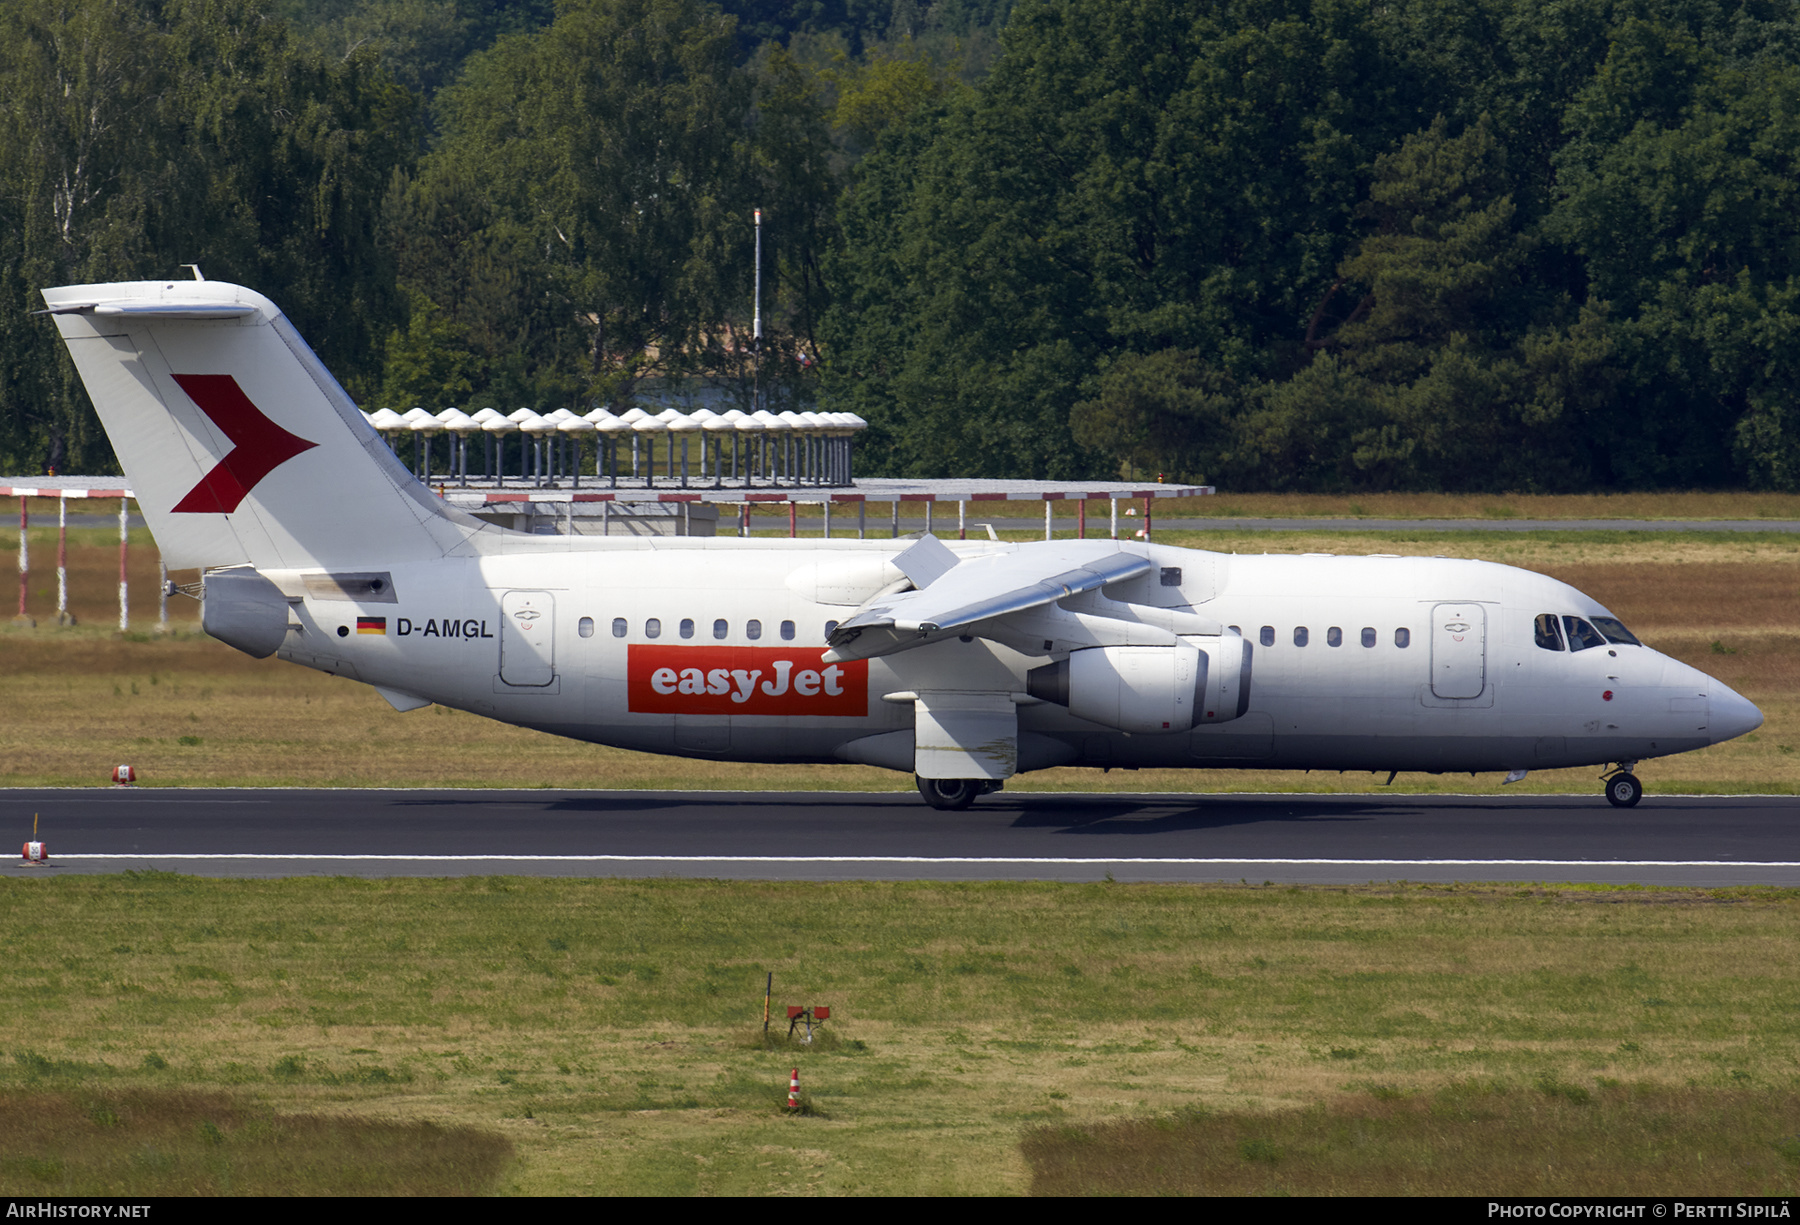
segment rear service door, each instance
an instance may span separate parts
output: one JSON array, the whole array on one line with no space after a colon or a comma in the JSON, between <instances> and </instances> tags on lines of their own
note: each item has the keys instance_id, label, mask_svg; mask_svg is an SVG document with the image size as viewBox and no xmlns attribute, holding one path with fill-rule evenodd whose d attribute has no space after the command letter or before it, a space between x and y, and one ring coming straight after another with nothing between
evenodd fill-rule
<instances>
[{"instance_id":1,"label":"rear service door","mask_svg":"<svg viewBox=\"0 0 1800 1225\"><path fill-rule=\"evenodd\" d=\"M1480 603L1441 603L1435 607L1432 624L1432 691L1436 697L1447 699L1471 699L1481 696L1485 685L1485 609Z\"/></svg>"},{"instance_id":2,"label":"rear service door","mask_svg":"<svg viewBox=\"0 0 1800 1225\"><path fill-rule=\"evenodd\" d=\"M500 640L500 678L508 685L527 687L548 686L554 679L554 601L550 593L542 591L510 591L503 594Z\"/></svg>"}]
</instances>

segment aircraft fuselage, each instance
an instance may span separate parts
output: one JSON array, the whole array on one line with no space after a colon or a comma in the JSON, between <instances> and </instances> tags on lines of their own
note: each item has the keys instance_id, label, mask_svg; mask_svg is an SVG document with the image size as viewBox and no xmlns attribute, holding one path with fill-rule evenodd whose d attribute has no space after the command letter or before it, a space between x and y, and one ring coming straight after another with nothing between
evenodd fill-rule
<instances>
[{"instance_id":1,"label":"aircraft fuselage","mask_svg":"<svg viewBox=\"0 0 1800 1225\"><path fill-rule=\"evenodd\" d=\"M824 662L827 633L881 584L881 563L909 542L704 541L588 542L571 549L393 567L380 602L361 601L273 572L292 609L281 657L404 695L581 740L664 754L763 762L865 761L909 769L915 715L908 694L1007 694L1017 705L1018 769L1061 764L1113 767L1245 767L1425 771L1491 771L1603 764L1679 753L1739 734L1760 719L1751 705L1701 672L1644 646L1608 643L1572 651L1538 644L1535 626L1544 615L1592 620L1607 610L1569 586L1535 573L1488 563L1438 558L1221 555L1157 545L1128 545L1180 580L1084 598L1208 617L1252 644L1248 704L1242 715L1168 734L1120 732L1028 695L1027 674L1055 655L971 634L864 661ZM822 552L869 574L820 598L814 571Z\"/></svg>"}]
</instances>

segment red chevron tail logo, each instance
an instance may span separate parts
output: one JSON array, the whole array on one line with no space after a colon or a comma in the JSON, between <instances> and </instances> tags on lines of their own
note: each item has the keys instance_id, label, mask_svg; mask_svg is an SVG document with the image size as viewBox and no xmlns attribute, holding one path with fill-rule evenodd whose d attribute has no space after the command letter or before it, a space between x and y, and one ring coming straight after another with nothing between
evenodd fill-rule
<instances>
[{"instance_id":1,"label":"red chevron tail logo","mask_svg":"<svg viewBox=\"0 0 1800 1225\"><path fill-rule=\"evenodd\" d=\"M173 508L174 513L227 513L234 512L245 496L275 468L318 444L299 438L272 422L244 393L231 375L173 375L174 380L198 407L235 445Z\"/></svg>"}]
</instances>

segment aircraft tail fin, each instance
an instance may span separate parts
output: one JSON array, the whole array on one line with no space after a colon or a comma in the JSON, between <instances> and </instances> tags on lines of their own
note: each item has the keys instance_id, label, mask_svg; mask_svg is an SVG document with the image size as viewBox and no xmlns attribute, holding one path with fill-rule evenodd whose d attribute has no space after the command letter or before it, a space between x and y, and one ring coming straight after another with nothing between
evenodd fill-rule
<instances>
[{"instance_id":1,"label":"aircraft tail fin","mask_svg":"<svg viewBox=\"0 0 1800 1225\"><path fill-rule=\"evenodd\" d=\"M406 470L279 310L258 293L223 282L173 281L68 286L43 291L48 306L170 568L252 565L260 569L355 568L445 555L484 525L443 503Z\"/></svg>"}]
</instances>

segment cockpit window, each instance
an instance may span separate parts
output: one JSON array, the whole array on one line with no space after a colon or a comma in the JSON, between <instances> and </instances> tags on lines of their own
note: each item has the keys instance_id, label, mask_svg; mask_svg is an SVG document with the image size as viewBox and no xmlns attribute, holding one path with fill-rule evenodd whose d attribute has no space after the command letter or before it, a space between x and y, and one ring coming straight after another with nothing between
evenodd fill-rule
<instances>
[{"instance_id":1,"label":"cockpit window","mask_svg":"<svg viewBox=\"0 0 1800 1225\"><path fill-rule=\"evenodd\" d=\"M1610 643L1638 646L1643 644L1616 619L1608 617L1593 617L1593 623Z\"/></svg>"},{"instance_id":2,"label":"cockpit window","mask_svg":"<svg viewBox=\"0 0 1800 1225\"><path fill-rule=\"evenodd\" d=\"M1538 647L1548 650L1561 652L1564 648L1563 639L1558 618L1556 614L1539 614L1535 620L1535 640Z\"/></svg>"},{"instance_id":3,"label":"cockpit window","mask_svg":"<svg viewBox=\"0 0 1800 1225\"><path fill-rule=\"evenodd\" d=\"M1565 615L1563 621L1567 632L1570 650L1577 651L1607 645L1604 637L1587 620Z\"/></svg>"}]
</instances>

